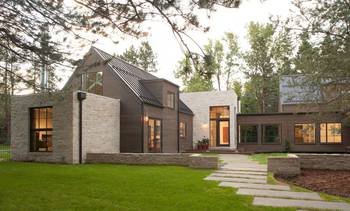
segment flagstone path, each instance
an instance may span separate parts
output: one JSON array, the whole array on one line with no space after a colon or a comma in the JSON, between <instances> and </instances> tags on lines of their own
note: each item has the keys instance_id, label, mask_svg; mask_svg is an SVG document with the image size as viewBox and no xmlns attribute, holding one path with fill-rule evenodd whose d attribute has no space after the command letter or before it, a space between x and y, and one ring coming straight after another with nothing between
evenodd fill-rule
<instances>
[{"instance_id":1,"label":"flagstone path","mask_svg":"<svg viewBox=\"0 0 350 211\"><path fill-rule=\"evenodd\" d=\"M253 205L258 206L285 207L306 208L332 210L350 210L350 204L341 202L331 202L323 200L317 192L299 192L291 191L291 189L288 185L280 184L267 184L267 166L259 164L249 159L247 155L227 154L223 154L219 156L224 162L223 166L212 174L205 178L205 180L214 180L220 182L219 187L228 187L237 188L237 195L249 195L254 197Z\"/></svg>"}]
</instances>

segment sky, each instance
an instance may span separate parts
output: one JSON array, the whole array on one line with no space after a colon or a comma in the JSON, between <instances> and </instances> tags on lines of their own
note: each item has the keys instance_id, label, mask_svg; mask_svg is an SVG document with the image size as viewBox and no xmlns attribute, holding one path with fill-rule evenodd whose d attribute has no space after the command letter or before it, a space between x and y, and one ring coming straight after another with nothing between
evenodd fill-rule
<instances>
[{"instance_id":1,"label":"sky","mask_svg":"<svg viewBox=\"0 0 350 211\"><path fill-rule=\"evenodd\" d=\"M199 31L189 31L188 34L201 46L205 45L210 38L214 40L223 38L225 32L234 32L238 37L240 47L244 50L250 49L246 37L246 33L247 27L250 21L265 23L268 22L271 15L275 16L286 17L290 14L290 10L292 7L291 0L242 0L240 7L236 9L218 8L215 12L211 13L211 18L201 23L210 27L210 31L206 33ZM120 54L132 45L138 46L143 41L148 40L153 49L157 55L158 67L159 71L155 75L159 77L164 78L180 85L182 85L181 80L174 77L174 70L176 69L178 61L183 58L183 53L170 28L166 23L152 23L152 24L149 36L138 40L134 38L126 38L116 45L109 38L99 38L94 46L103 50L111 54ZM64 74L61 86L63 86L68 79L71 73L72 72ZM233 79L240 80L244 80L242 74L236 74ZM194 45L190 45L196 50Z\"/></svg>"}]
</instances>

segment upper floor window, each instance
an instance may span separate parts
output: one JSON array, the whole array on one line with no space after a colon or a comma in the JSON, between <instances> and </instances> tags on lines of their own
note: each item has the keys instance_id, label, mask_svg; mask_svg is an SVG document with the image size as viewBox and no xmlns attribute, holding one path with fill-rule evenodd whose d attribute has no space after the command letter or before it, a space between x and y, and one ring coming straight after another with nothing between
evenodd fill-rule
<instances>
[{"instance_id":1,"label":"upper floor window","mask_svg":"<svg viewBox=\"0 0 350 211\"><path fill-rule=\"evenodd\" d=\"M166 101L167 99L166 103L166 106L173 109L175 108L175 93L171 92L169 92L167 93L167 97Z\"/></svg>"},{"instance_id":2,"label":"upper floor window","mask_svg":"<svg viewBox=\"0 0 350 211\"><path fill-rule=\"evenodd\" d=\"M216 119L229 118L229 106L213 106L215 107L210 107L210 119Z\"/></svg>"},{"instance_id":3,"label":"upper floor window","mask_svg":"<svg viewBox=\"0 0 350 211\"><path fill-rule=\"evenodd\" d=\"M262 131L263 143L276 143L280 142L280 125L276 124L271 124L267 125L262 125Z\"/></svg>"},{"instance_id":4,"label":"upper floor window","mask_svg":"<svg viewBox=\"0 0 350 211\"><path fill-rule=\"evenodd\" d=\"M103 93L103 73L101 72L89 72L85 74L86 76L86 91L92 93L100 95L104 94ZM84 79L82 74L82 81L85 85ZM82 87L84 87L83 85Z\"/></svg>"},{"instance_id":5,"label":"upper floor window","mask_svg":"<svg viewBox=\"0 0 350 211\"><path fill-rule=\"evenodd\" d=\"M342 141L341 131L342 131L341 123L321 123L320 126L320 139L321 143L341 143Z\"/></svg>"},{"instance_id":6,"label":"upper floor window","mask_svg":"<svg viewBox=\"0 0 350 211\"><path fill-rule=\"evenodd\" d=\"M294 135L295 143L300 144L311 144L315 143L315 124L295 124L294 129Z\"/></svg>"},{"instance_id":7,"label":"upper floor window","mask_svg":"<svg viewBox=\"0 0 350 211\"><path fill-rule=\"evenodd\" d=\"M186 137L186 123L182 122L180 122L179 127L179 134L180 138L182 138Z\"/></svg>"},{"instance_id":8,"label":"upper floor window","mask_svg":"<svg viewBox=\"0 0 350 211\"><path fill-rule=\"evenodd\" d=\"M40 108L31 108L30 111L30 152L52 152L52 131L53 127L52 124L52 107L42 107Z\"/></svg>"},{"instance_id":9,"label":"upper floor window","mask_svg":"<svg viewBox=\"0 0 350 211\"><path fill-rule=\"evenodd\" d=\"M242 143L257 143L258 141L258 135L257 131L258 126L256 125L239 125L239 142Z\"/></svg>"}]
</instances>

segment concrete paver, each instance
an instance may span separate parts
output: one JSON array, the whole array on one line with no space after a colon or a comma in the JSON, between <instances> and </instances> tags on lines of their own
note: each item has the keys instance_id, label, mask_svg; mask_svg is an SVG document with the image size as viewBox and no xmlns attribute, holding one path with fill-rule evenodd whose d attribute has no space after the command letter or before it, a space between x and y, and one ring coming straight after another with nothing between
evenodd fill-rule
<instances>
[{"instance_id":1,"label":"concrete paver","mask_svg":"<svg viewBox=\"0 0 350 211\"><path fill-rule=\"evenodd\" d=\"M310 192L300 192L288 191L268 190L252 189L240 188L237 192L237 194L242 195L262 196L271 197L289 198L300 199L320 200L322 200L318 193Z\"/></svg>"},{"instance_id":2,"label":"concrete paver","mask_svg":"<svg viewBox=\"0 0 350 211\"><path fill-rule=\"evenodd\" d=\"M279 185L261 184L253 184L247 183L229 182L221 182L219 185L219 186L224 187L242 188L251 188L255 189L272 190L290 190L290 187L287 185Z\"/></svg>"}]
</instances>

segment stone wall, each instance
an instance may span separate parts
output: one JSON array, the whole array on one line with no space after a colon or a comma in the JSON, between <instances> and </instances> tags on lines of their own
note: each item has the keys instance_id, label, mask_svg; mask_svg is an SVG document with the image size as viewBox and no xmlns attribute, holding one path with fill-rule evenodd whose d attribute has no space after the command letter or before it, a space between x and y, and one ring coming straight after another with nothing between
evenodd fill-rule
<instances>
[{"instance_id":1,"label":"stone wall","mask_svg":"<svg viewBox=\"0 0 350 211\"><path fill-rule=\"evenodd\" d=\"M192 110L194 114L193 121L193 145L195 145L199 139L200 140L204 137L209 138L210 127L209 122L210 106L229 106L230 110L230 148L235 149L236 147L236 122L237 98L236 94L232 91L210 91L208 92L203 92L181 93L179 98Z\"/></svg>"},{"instance_id":2,"label":"stone wall","mask_svg":"<svg viewBox=\"0 0 350 211\"><path fill-rule=\"evenodd\" d=\"M300 162L299 158L295 155L289 155L286 157L269 157L268 160L268 171L274 173L275 175L294 176L300 174Z\"/></svg>"},{"instance_id":3,"label":"stone wall","mask_svg":"<svg viewBox=\"0 0 350 211\"><path fill-rule=\"evenodd\" d=\"M104 163L123 164L146 165L169 165L188 166L192 168L217 169L218 167L218 157L194 156L190 154L184 153L88 153L86 163Z\"/></svg>"},{"instance_id":4,"label":"stone wall","mask_svg":"<svg viewBox=\"0 0 350 211\"><path fill-rule=\"evenodd\" d=\"M308 169L319 169L338 170L350 170L350 154L297 154L300 160L301 168Z\"/></svg>"}]
</instances>

